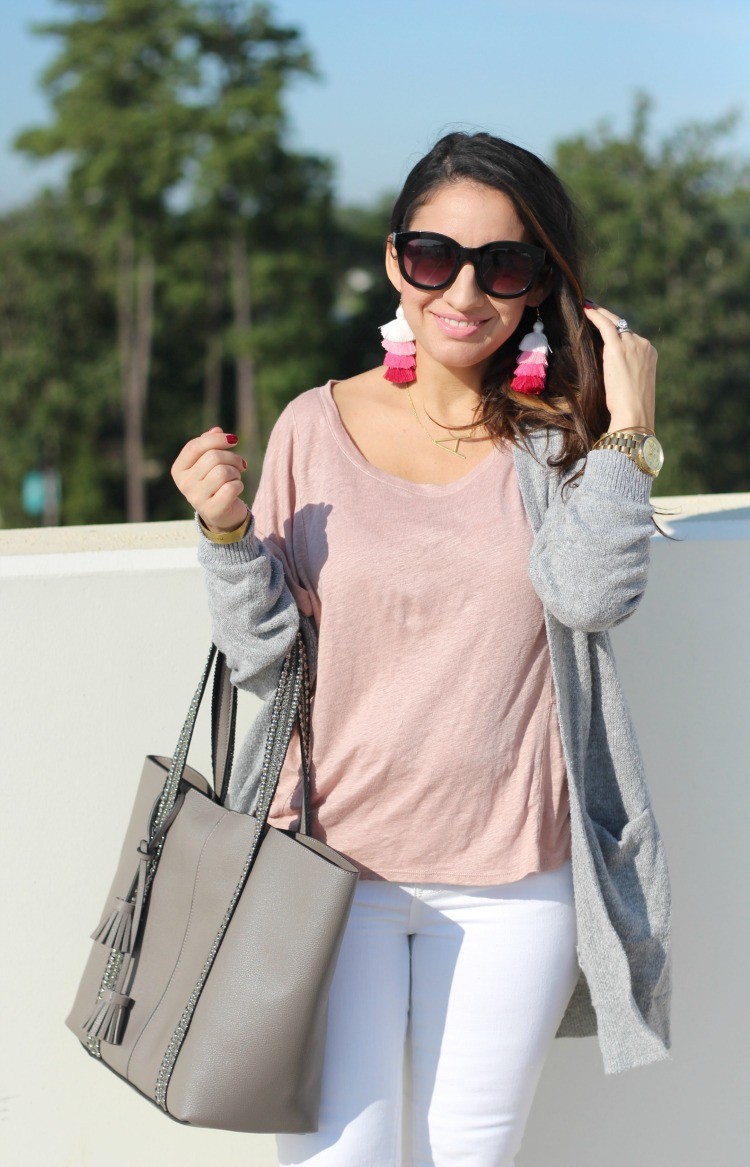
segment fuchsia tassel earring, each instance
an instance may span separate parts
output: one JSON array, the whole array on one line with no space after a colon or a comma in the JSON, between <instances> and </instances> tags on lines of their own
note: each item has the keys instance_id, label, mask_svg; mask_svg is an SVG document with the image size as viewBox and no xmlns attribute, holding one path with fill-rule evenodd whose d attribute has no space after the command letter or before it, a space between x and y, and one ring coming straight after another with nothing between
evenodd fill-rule
<instances>
[{"instance_id":1,"label":"fuchsia tassel earring","mask_svg":"<svg viewBox=\"0 0 750 1167\"><path fill-rule=\"evenodd\" d=\"M544 333L544 326L537 308L537 318L532 331L524 336L519 345L519 355L513 379L509 388L517 392L529 394L541 394L545 388L547 367L547 355L550 350L547 338Z\"/></svg>"},{"instance_id":2,"label":"fuchsia tassel earring","mask_svg":"<svg viewBox=\"0 0 750 1167\"><path fill-rule=\"evenodd\" d=\"M403 308L399 304L395 319L380 327L380 331L383 337L382 345L386 352L385 362L386 368L385 379L395 383L406 384L415 380L416 358L416 348L414 335L404 316Z\"/></svg>"}]
</instances>

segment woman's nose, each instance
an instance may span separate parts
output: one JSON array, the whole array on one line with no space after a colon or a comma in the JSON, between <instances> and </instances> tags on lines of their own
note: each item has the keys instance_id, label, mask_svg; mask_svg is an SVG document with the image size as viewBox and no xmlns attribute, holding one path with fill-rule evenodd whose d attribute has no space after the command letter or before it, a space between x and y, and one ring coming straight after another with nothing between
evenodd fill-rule
<instances>
[{"instance_id":1,"label":"woman's nose","mask_svg":"<svg viewBox=\"0 0 750 1167\"><path fill-rule=\"evenodd\" d=\"M484 294L476 282L476 275L473 264L467 260L461 267L450 287L445 290L443 298L455 308L465 310L484 302Z\"/></svg>"}]
</instances>

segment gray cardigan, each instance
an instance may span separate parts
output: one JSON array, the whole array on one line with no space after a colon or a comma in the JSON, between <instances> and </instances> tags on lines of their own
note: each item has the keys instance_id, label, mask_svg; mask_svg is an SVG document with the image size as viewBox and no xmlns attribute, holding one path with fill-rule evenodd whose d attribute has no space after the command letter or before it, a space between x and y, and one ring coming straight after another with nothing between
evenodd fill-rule
<instances>
[{"instance_id":1,"label":"gray cardigan","mask_svg":"<svg viewBox=\"0 0 750 1167\"><path fill-rule=\"evenodd\" d=\"M651 807L638 743L616 670L608 629L628 618L638 606L646 585L652 533L650 493L653 480L619 451L590 451L583 476L562 495L561 484L585 464L581 460L561 475L546 463L561 447L561 431L551 426L528 436L525 448L513 448L521 496L535 536L529 562L530 579L543 604L569 785L572 863L581 975L560 1024L556 1037L597 1035L606 1075L670 1057L671 959L671 882L662 841ZM231 808L251 812L255 805L264 739L268 731L270 708L282 661L301 626L308 648L314 677L317 634L313 621L300 613L285 582L282 564L255 535L253 518L244 539L231 545L214 544L201 534L198 557L205 575L215 645L226 655L234 684L259 696L264 702L235 760L227 802Z\"/></svg>"}]
</instances>

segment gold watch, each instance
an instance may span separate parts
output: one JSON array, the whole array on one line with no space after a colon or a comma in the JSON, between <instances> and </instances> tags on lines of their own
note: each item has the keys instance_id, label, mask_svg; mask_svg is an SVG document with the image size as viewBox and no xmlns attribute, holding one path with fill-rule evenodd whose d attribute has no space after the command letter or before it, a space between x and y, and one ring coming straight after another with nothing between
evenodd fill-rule
<instances>
[{"instance_id":1,"label":"gold watch","mask_svg":"<svg viewBox=\"0 0 750 1167\"><path fill-rule=\"evenodd\" d=\"M619 450L626 454L641 470L655 478L659 474L664 462L664 453L660 442L654 435L636 430L621 430L603 434L591 448L595 450L608 449Z\"/></svg>"}]
</instances>

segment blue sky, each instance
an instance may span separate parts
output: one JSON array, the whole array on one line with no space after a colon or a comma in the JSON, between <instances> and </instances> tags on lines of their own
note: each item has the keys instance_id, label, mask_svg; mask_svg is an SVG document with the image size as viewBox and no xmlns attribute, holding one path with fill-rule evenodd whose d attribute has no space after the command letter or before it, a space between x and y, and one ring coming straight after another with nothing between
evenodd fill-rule
<instances>
[{"instance_id":1,"label":"blue sky","mask_svg":"<svg viewBox=\"0 0 750 1167\"><path fill-rule=\"evenodd\" d=\"M645 89L655 98L654 129L659 136L688 121L713 119L736 107L743 115L727 146L750 159L750 2L743 0L537 0L522 3L505 0L351 0L277 0L271 5L279 21L299 27L315 59L322 79L298 83L290 93L291 142L299 147L334 159L339 200L363 202L398 186L414 163L442 133L452 129L487 129L548 157L556 139L590 129L605 118L617 130L627 129L635 90ZM0 103L0 210L17 205L63 173L62 163L31 164L11 149L18 130L47 120L47 106L38 86L39 73L55 52L53 40L31 35L31 23L58 18L66 7L51 0L0 0L2 39L2 99Z\"/></svg>"}]
</instances>

